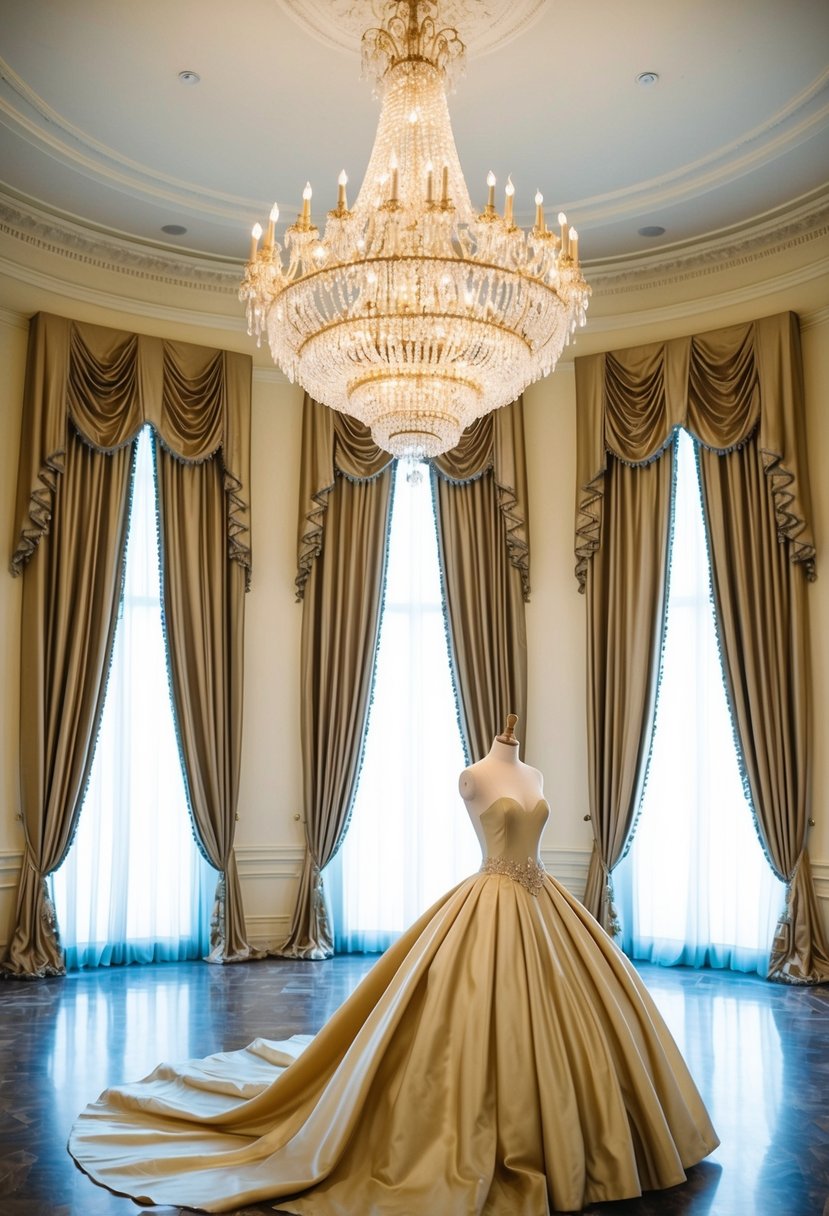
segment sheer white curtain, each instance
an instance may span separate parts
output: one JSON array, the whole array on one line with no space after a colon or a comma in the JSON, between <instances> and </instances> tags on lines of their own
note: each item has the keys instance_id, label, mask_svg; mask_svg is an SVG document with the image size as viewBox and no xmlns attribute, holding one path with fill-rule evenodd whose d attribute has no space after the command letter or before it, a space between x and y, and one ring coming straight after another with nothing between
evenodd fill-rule
<instances>
[{"instance_id":1,"label":"sheer white curtain","mask_svg":"<svg viewBox=\"0 0 829 1216\"><path fill-rule=\"evenodd\" d=\"M197 957L209 951L209 919L216 874L199 853L191 827L171 705L162 622L153 439L149 427L139 437L135 466L123 591L99 737L75 838L65 862L50 878L68 968L114 963L161 961Z\"/></svg>"},{"instance_id":2,"label":"sheer white curtain","mask_svg":"<svg viewBox=\"0 0 829 1216\"><path fill-rule=\"evenodd\" d=\"M710 571L694 440L682 430L676 435L677 455L666 635L654 735L646 787L632 845L612 875L623 926L622 947L634 957L664 964L706 965L765 974L775 925L783 903L785 887L774 875L762 850L742 778L722 673L710 587Z\"/></svg>"},{"instance_id":3,"label":"sheer white curtain","mask_svg":"<svg viewBox=\"0 0 829 1216\"><path fill-rule=\"evenodd\" d=\"M432 483L427 473L418 484L409 484L401 462L396 470L387 572L373 695L364 755L351 821L344 843L324 874L334 920L336 950L376 952L384 949L439 896L480 866L480 850L458 791L458 777L465 764L449 662L435 524Z\"/></svg>"}]
</instances>

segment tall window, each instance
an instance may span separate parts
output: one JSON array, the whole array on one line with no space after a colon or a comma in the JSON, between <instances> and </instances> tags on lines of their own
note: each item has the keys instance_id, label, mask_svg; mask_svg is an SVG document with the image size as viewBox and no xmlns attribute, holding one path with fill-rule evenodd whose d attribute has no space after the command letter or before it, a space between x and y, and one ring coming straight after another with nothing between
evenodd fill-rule
<instances>
[{"instance_id":1,"label":"tall window","mask_svg":"<svg viewBox=\"0 0 829 1216\"><path fill-rule=\"evenodd\" d=\"M687 433L679 431L677 445L666 633L654 736L647 782L632 846L613 874L623 925L622 947L634 957L666 964L707 965L765 974L775 925L783 905L784 885L776 878L762 850L744 783L723 679L710 586L710 572L695 443Z\"/></svg>"},{"instance_id":2,"label":"tall window","mask_svg":"<svg viewBox=\"0 0 829 1216\"><path fill-rule=\"evenodd\" d=\"M480 866L480 850L458 791L458 777L465 763L450 669L438 556L432 481L427 474L416 485L407 482L405 465L397 463L385 589L372 702L361 771L350 825L343 845L324 873L334 918L337 951L382 951L440 895Z\"/></svg>"},{"instance_id":3,"label":"tall window","mask_svg":"<svg viewBox=\"0 0 829 1216\"><path fill-rule=\"evenodd\" d=\"M217 875L197 850L191 826L171 704L162 622L156 495L152 434L148 427L142 431L137 445L122 597L99 736L76 835L65 862L50 880L68 967L192 958L209 951L209 914Z\"/></svg>"}]
</instances>

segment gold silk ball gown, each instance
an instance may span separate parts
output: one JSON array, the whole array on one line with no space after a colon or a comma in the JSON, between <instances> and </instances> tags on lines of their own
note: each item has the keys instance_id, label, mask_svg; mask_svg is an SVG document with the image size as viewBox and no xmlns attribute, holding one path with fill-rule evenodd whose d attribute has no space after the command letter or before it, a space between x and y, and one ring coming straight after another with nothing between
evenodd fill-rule
<instances>
[{"instance_id":1,"label":"gold silk ball gown","mask_svg":"<svg viewBox=\"0 0 829 1216\"><path fill-rule=\"evenodd\" d=\"M68 1147L79 1164L97 1182L142 1201L220 1212L271 1199L281 1211L318 1216L536 1216L676 1185L718 1142L702 1101L673 1040L636 972L587 911L537 864L539 840L549 812L544 800L529 811L512 799L500 798L480 817L487 848L483 869L441 898L394 944L317 1036L278 1043L259 1039L245 1049L175 1066L163 1064L141 1082L107 1090L78 1117Z\"/></svg>"}]
</instances>

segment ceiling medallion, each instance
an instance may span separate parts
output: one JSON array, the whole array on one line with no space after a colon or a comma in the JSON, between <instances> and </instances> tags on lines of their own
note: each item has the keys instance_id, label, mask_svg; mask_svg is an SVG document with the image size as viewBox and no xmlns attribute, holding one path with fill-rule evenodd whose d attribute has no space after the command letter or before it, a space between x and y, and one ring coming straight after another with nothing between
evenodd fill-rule
<instances>
[{"instance_id":1,"label":"ceiling medallion","mask_svg":"<svg viewBox=\"0 0 829 1216\"><path fill-rule=\"evenodd\" d=\"M470 58L486 54L503 46L529 28L541 15L546 0L440 0L440 23L456 28L462 36ZM310 35L331 48L353 52L359 49L361 37L368 26L382 24L387 6L386 0L277 0L279 7Z\"/></svg>"},{"instance_id":2,"label":"ceiling medallion","mask_svg":"<svg viewBox=\"0 0 829 1216\"><path fill-rule=\"evenodd\" d=\"M323 235L312 219L310 183L305 187L300 215L285 233L285 260L274 233L279 211L274 205L266 231L255 224L240 298L246 305L249 334L267 338L274 361L315 400L365 422L379 446L412 464L453 448L470 422L515 400L528 385L551 372L575 328L584 324L590 291L580 272L577 233L560 212L556 231L547 228L541 193L535 193L535 225L527 232L514 223L514 186L506 179L502 214L496 210L494 174L488 174L486 203L479 213L472 206L451 129L446 91L462 65L465 49L455 28L440 26L435 0L393 0L384 6L385 21L363 34L363 71L375 79L383 102L374 145L362 187L349 208L346 172L340 173L338 206L328 213Z\"/></svg>"}]
</instances>

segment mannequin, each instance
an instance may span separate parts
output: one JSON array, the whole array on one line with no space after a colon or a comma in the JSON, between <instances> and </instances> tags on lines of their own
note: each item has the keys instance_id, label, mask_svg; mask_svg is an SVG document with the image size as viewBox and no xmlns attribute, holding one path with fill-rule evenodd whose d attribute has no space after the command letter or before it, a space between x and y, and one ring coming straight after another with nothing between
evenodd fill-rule
<instances>
[{"instance_id":1,"label":"mannequin","mask_svg":"<svg viewBox=\"0 0 829 1216\"><path fill-rule=\"evenodd\" d=\"M142 1081L109 1089L77 1119L68 1145L75 1159L95 1180L138 1201L219 1212L267 1201L296 1216L455 1214L522 1216L579 1211L587 1204L637 1196L642 1190L674 1187L719 1141L676 1045L636 972L591 916L538 861L539 842L548 816L540 772L520 760L512 714L487 755L462 773L459 788L482 846L482 868L439 898L389 950L314 1039L258 1040L245 1049L160 1068Z\"/></svg>"},{"instance_id":2,"label":"mannequin","mask_svg":"<svg viewBox=\"0 0 829 1216\"><path fill-rule=\"evenodd\" d=\"M509 713L504 731L494 739L490 751L484 758L465 769L459 777L459 791L466 805L473 826L483 849L485 844L480 817L498 798L509 798L519 803L527 811L532 811L543 798L543 775L537 770L519 759L519 742L513 731L519 718Z\"/></svg>"}]
</instances>

